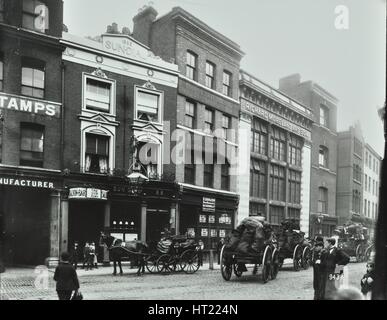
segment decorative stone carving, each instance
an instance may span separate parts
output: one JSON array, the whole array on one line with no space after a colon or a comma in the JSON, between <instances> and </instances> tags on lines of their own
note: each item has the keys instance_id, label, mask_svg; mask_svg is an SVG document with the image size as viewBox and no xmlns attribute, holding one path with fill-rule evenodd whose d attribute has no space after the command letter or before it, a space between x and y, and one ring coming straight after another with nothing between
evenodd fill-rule
<instances>
[{"instance_id":1,"label":"decorative stone carving","mask_svg":"<svg viewBox=\"0 0 387 320\"><path fill-rule=\"evenodd\" d=\"M151 81L147 81L142 87L152 90L156 90L156 87L153 85Z\"/></svg>"},{"instance_id":2,"label":"decorative stone carving","mask_svg":"<svg viewBox=\"0 0 387 320\"><path fill-rule=\"evenodd\" d=\"M101 78L108 79L108 78L104 72L101 68L97 68L92 74L93 75Z\"/></svg>"}]
</instances>

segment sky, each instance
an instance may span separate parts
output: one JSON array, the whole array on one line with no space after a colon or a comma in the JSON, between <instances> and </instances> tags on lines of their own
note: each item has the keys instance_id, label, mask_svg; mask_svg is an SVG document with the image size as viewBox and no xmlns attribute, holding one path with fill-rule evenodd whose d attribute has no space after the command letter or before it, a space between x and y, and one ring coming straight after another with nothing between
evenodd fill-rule
<instances>
[{"instance_id":1,"label":"sky","mask_svg":"<svg viewBox=\"0 0 387 320\"><path fill-rule=\"evenodd\" d=\"M386 47L386 0L210 0L152 0L152 4L160 16L167 13L175 6L180 6L216 30L237 43L246 54L241 63L242 68L277 89L279 79L290 74L299 73L302 81L312 80L339 99L337 126L339 131L344 131L357 122L360 123L365 140L383 157L384 151L383 125L377 113L377 109L382 107L385 101ZM64 0L64 22L69 29L69 33L81 36L96 36L106 31L106 26L116 21L120 30L125 26L133 30L132 18L136 15L139 9L151 2L139 0ZM339 6L345 6L348 19L341 20L343 11ZM345 29L336 28L339 22Z\"/></svg>"}]
</instances>

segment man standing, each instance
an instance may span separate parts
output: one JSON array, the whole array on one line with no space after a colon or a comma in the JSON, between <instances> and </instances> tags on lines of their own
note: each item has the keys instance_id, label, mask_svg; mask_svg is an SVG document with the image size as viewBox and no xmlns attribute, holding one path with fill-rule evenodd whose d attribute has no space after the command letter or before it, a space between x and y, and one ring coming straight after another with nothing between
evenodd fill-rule
<instances>
[{"instance_id":1,"label":"man standing","mask_svg":"<svg viewBox=\"0 0 387 320\"><path fill-rule=\"evenodd\" d=\"M325 261L326 287L325 285L325 299L333 299L340 284L341 277L343 277L343 273L342 268L349 263L350 257L341 250L335 247L336 241L334 238L328 238L327 241Z\"/></svg>"},{"instance_id":2,"label":"man standing","mask_svg":"<svg viewBox=\"0 0 387 320\"><path fill-rule=\"evenodd\" d=\"M322 237L317 237L315 245L313 251L312 263L313 267L313 280L314 296L314 300L324 300L325 290L326 279L325 266L325 258L326 254L324 250L324 245Z\"/></svg>"}]
</instances>

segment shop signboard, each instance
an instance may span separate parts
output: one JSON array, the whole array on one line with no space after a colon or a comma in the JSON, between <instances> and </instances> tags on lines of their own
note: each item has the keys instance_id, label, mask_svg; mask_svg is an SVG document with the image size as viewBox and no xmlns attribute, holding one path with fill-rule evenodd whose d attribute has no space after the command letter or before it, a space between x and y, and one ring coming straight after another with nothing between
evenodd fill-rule
<instances>
[{"instance_id":1,"label":"shop signboard","mask_svg":"<svg viewBox=\"0 0 387 320\"><path fill-rule=\"evenodd\" d=\"M23 187L39 188L46 189L54 189L55 187L54 182L41 180L37 179L19 178L15 177L16 178L12 178L4 177L0 176L0 185L12 186Z\"/></svg>"},{"instance_id":2,"label":"shop signboard","mask_svg":"<svg viewBox=\"0 0 387 320\"><path fill-rule=\"evenodd\" d=\"M201 231L201 236L203 237L207 237L208 235L208 229L206 228L202 228Z\"/></svg>"},{"instance_id":3,"label":"shop signboard","mask_svg":"<svg viewBox=\"0 0 387 320\"><path fill-rule=\"evenodd\" d=\"M108 191L106 190L97 189L93 188L71 188L69 191L69 199L80 199L101 200L107 200L107 195Z\"/></svg>"},{"instance_id":4,"label":"shop signboard","mask_svg":"<svg viewBox=\"0 0 387 320\"><path fill-rule=\"evenodd\" d=\"M202 210L204 212L215 212L216 203L216 199L212 198L209 198L203 197Z\"/></svg>"}]
</instances>

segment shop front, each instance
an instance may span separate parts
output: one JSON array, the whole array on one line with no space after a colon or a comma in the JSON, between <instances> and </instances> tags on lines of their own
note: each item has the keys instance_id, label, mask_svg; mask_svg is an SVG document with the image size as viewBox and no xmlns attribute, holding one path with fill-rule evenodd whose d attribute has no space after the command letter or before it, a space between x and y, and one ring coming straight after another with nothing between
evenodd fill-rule
<instances>
[{"instance_id":1,"label":"shop front","mask_svg":"<svg viewBox=\"0 0 387 320\"><path fill-rule=\"evenodd\" d=\"M179 208L180 232L197 241L202 240L206 250L212 249L216 250L218 244L221 238L225 237L235 228L236 214L239 199L237 195L222 194L205 192L184 187Z\"/></svg>"},{"instance_id":2,"label":"shop front","mask_svg":"<svg viewBox=\"0 0 387 320\"><path fill-rule=\"evenodd\" d=\"M0 227L1 241L0 246L2 259L6 265L37 265L44 264L47 257L53 256L58 256L59 250L59 242L57 230L58 226L59 204L59 194L57 189L60 185L58 181L58 177L54 174L45 173L17 172L11 170L7 172L3 171L0 174L0 210L1 222Z\"/></svg>"}]
</instances>

